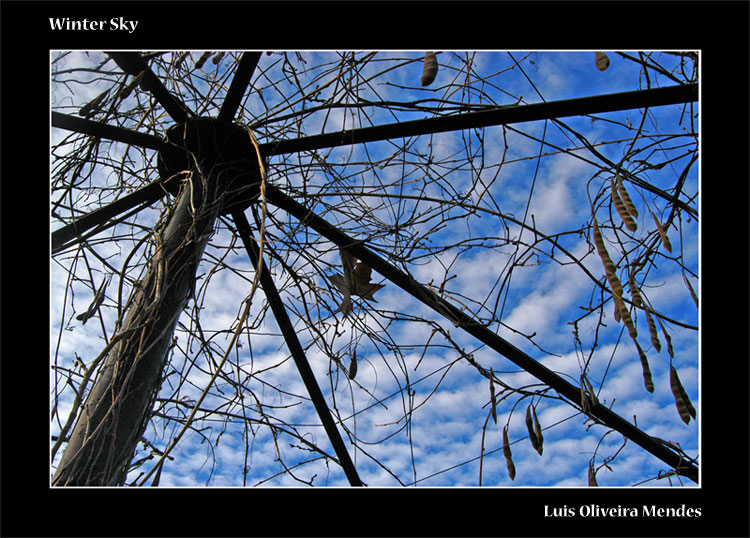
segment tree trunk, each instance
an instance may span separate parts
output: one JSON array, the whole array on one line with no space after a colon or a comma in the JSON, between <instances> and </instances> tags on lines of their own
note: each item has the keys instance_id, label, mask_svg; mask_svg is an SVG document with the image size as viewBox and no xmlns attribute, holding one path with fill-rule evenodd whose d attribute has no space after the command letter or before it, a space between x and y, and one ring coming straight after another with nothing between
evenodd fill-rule
<instances>
[{"instance_id":1,"label":"tree trunk","mask_svg":"<svg viewBox=\"0 0 750 538\"><path fill-rule=\"evenodd\" d=\"M195 173L184 183L182 192L157 243L146 277L136 285L121 331L128 333L110 352L83 407L53 480L53 486L122 485L126 477L129 463L146 426L155 396L158 391L177 320L193 293L196 270L220 209L219 196L221 182L214 179L207 181L200 173Z\"/></svg>"}]
</instances>

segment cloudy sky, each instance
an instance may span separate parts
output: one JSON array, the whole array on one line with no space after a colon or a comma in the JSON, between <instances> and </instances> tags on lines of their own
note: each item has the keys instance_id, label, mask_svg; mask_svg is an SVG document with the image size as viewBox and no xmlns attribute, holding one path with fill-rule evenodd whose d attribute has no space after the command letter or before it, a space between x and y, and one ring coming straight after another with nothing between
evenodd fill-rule
<instances>
[{"instance_id":1,"label":"cloudy sky","mask_svg":"<svg viewBox=\"0 0 750 538\"><path fill-rule=\"evenodd\" d=\"M543 121L321 150L315 155L271 157L267 179L355 238L367 237L367 245L460 308L488 323L488 328L577 386L584 371L600 402L651 435L680 446L691 458L700 455L699 314L685 279L699 296L699 223L686 211L678 212L668 233L673 252L665 251L651 214L664 223L672 210L665 199L625 181L639 215L635 232L628 231L610 201L613 171L575 136L578 132L605 158L623 168L671 195L695 148L699 119L697 102L686 110L680 105L562 119L563 124ZM268 221L269 244L303 280L306 301L282 264L271 260L271 269L319 384L338 422L362 482L370 486L587 486L590 461L600 486L694 486L688 479L656 478L668 466L617 433L591 423L579 409L373 271L372 281L385 284L375 303L357 300L348 318L333 312L340 299L329 278L341 270L337 247L313 231L300 230L295 219L274 209ZM232 336L255 272L226 219L218 223L198 273L199 328L210 344L208 353L193 336L195 305L192 301L181 318L158 413L144 437L161 450L172 440L209 382L213 383L193 426L174 449L161 474L160 486L346 486L342 468L304 443L309 441L328 454L334 454L271 314L265 315L262 293L254 298L248 323L218 379L211 378ZM504 52L440 51L438 76L429 87L420 87L423 51L356 52L367 64L349 72L343 55L332 50L262 54L250 93L245 98L239 122L252 126L261 144L282 136L306 135L433 116L435 107L518 105L672 85L692 74L677 55L649 52L647 61L662 68L642 69L636 52L608 52L609 68L597 70L594 51ZM117 315L117 274L109 285L101 316L82 324L74 318L90 305L96 285L118 268L163 211L157 203L147 211L88 242L98 256L68 249L51 260L51 405L57 405L50 434L58 435L74 398L66 376L79 383L81 371L73 365L76 355L88 365L111 336ZM646 391L638 351L624 324L614 319L611 297L595 281L607 285L590 226L595 215L621 278L627 279L634 260L652 248L649 267L636 273L639 289L656 313L661 351L654 349L643 310L632 309L638 343L648 358L655 391ZM101 53L75 51L52 63L51 109L71 114L112 85L112 78L74 70L103 60ZM134 152L126 168L117 169L126 149L113 143L114 164L99 166L81 187L128 184L135 187L157 178L149 152ZM185 96L207 94L202 115L215 115L224 91L210 93L202 79L215 76L228 86L227 59L217 65L208 60L201 74L176 83ZM698 413L687 425L680 419L670 385L670 361ZM699 210L699 179L697 162L687 172L680 199ZM532 447L524 419L532 403L545 436L542 456ZM88 194L75 189L76 206L87 212L113 200L117 190ZM284 116L302 110L297 100L302 93L314 96L305 107L322 106L293 127ZM511 480L502 446L506 424L516 476ZM491 417L489 369L496 375L496 423ZM360 101L400 103L400 107L322 105L355 103L354 93ZM52 174L69 147L52 152ZM351 382L346 374L356 349L357 375ZM52 128L53 147L70 134ZM157 129L170 126L170 119L155 112ZM153 466L149 461L131 474L131 481ZM671 339L673 358L667 351L665 331ZM178 393L171 379L184 378ZM137 265L129 268L132 278L139 278ZM65 78L87 77L83 85ZM150 453L141 445L136 459ZM53 215L51 230L62 225ZM188 64L202 55L192 51ZM404 221L409 229L393 232Z\"/></svg>"}]
</instances>

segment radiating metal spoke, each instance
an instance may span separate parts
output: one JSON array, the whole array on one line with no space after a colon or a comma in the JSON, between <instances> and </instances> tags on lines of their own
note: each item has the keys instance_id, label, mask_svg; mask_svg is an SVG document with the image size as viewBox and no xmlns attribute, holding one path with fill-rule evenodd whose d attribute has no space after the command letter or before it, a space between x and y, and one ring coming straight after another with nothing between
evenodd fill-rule
<instances>
[{"instance_id":1,"label":"radiating metal spoke","mask_svg":"<svg viewBox=\"0 0 750 538\"><path fill-rule=\"evenodd\" d=\"M533 358L481 324L473 318L412 278L364 246L361 241L352 238L279 190L269 185L266 190L267 199L272 204L284 210L376 271L393 283L441 315L556 391L575 405L581 405L581 390ZM618 432L674 468L679 473L698 483L698 467L686 461L679 455L606 407L600 404L592 404L590 414L604 424Z\"/></svg>"},{"instance_id":2,"label":"radiating metal spoke","mask_svg":"<svg viewBox=\"0 0 750 538\"><path fill-rule=\"evenodd\" d=\"M147 206L164 196L166 192L160 181L155 181L144 187L111 203L83 216L53 232L51 240L51 253L55 254L68 247L78 242L75 238L80 238L82 234L98 226L100 227L98 231L102 231L114 224L113 219L123 213L140 205Z\"/></svg>"},{"instance_id":3,"label":"radiating metal spoke","mask_svg":"<svg viewBox=\"0 0 750 538\"><path fill-rule=\"evenodd\" d=\"M594 96L524 105L511 105L481 111L374 126L261 144L261 152L266 156L342 146L390 139L484 127L566 117L693 102L698 100L698 84L691 84Z\"/></svg>"},{"instance_id":4,"label":"radiating metal spoke","mask_svg":"<svg viewBox=\"0 0 750 538\"><path fill-rule=\"evenodd\" d=\"M264 262L261 261L260 282L270 306L290 352L325 430L349 481L352 486L363 486L338 430L301 345L271 276ZM231 214L240 236L254 266L258 267L260 253L258 245L252 237L250 231L250 226L243 212L238 211Z\"/></svg>"},{"instance_id":5,"label":"radiating metal spoke","mask_svg":"<svg viewBox=\"0 0 750 538\"><path fill-rule=\"evenodd\" d=\"M194 115L181 101L170 92L148 66L145 61L139 53L131 52L106 52L118 65L125 72L133 76L137 76L143 73L141 81L142 87L151 93L158 102L160 103L175 122L183 122L189 117Z\"/></svg>"},{"instance_id":6,"label":"radiating metal spoke","mask_svg":"<svg viewBox=\"0 0 750 538\"><path fill-rule=\"evenodd\" d=\"M244 52L235 72L234 76L226 95L218 116L219 119L225 121L232 121L239 107L241 100L245 93L260 58L262 52Z\"/></svg>"},{"instance_id":7,"label":"radiating metal spoke","mask_svg":"<svg viewBox=\"0 0 750 538\"><path fill-rule=\"evenodd\" d=\"M162 142L159 137L121 127L106 124L69 115L53 111L51 114L51 126L58 128L124 143L139 147L158 150L161 146Z\"/></svg>"}]
</instances>

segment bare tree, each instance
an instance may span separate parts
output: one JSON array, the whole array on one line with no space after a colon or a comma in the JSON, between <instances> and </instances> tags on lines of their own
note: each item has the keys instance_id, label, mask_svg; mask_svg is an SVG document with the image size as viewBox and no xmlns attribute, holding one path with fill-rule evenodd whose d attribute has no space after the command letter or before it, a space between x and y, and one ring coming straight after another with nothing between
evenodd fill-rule
<instances>
[{"instance_id":1,"label":"bare tree","mask_svg":"<svg viewBox=\"0 0 750 538\"><path fill-rule=\"evenodd\" d=\"M698 414L677 370L697 363L697 269L698 55L690 52L588 53L590 77L604 77L614 63L634 74L628 90L571 98L544 95L534 82L553 60L542 53L159 52L57 53L52 57L52 252L55 342L52 357L53 485L158 485L162 471L188 457L180 448L187 438L204 440L212 462L222 462L220 441L242 447L232 483L264 485L283 475L310 486L330 463L341 467L349 484L417 484L436 471L417 469L415 422L429 408L440 409L440 396L454 377L484 388L480 405L468 401L477 454L456 454L456 461L476 461L480 486L489 463L503 462L512 481L517 474L511 446L523 440L545 460L544 442L566 420L580 415L599 440L583 473L591 486L630 441L659 459L665 476L698 480L697 458L673 441L659 438L618 414L616 385L607 375L616 353L634 358L643 392L654 393L656 379L668 380L675 415L688 425ZM514 322L513 311L534 280L552 275L572 281L550 281L550 291L576 288L554 333L569 328L550 350L547 336ZM558 164L575 178L575 197L549 200L554 191L539 184L540 169ZM695 310L680 317L659 303L667 276L671 294L675 273L684 279L679 293L695 301ZM405 438L406 454L398 465L388 447ZM513 77L523 77L534 96L518 94ZM688 352L678 361L674 342L684 342ZM308 424L310 408L320 422Z\"/></svg>"}]
</instances>

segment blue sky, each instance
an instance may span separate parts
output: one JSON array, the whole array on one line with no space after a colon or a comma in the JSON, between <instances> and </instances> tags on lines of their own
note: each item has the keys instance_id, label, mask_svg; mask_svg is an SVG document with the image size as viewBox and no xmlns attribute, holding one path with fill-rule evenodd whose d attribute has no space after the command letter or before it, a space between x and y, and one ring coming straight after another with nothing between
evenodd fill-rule
<instances>
[{"instance_id":1,"label":"blue sky","mask_svg":"<svg viewBox=\"0 0 750 538\"><path fill-rule=\"evenodd\" d=\"M627 182L626 187L639 212L637 232L628 233L609 201L609 172L571 133L550 121L410 138L407 157L397 151L404 140L341 147L312 156L270 158L268 181L284 189L305 187L316 212L357 238L369 230L369 246L386 253L420 283L442 289L447 299L485 320L493 311L492 330L570 381L579 383L583 365L600 401L653 436L675 443L693 457L700 455L699 331L699 312L683 279L684 273L700 298L699 223L683 212L668 233L674 249L671 254L660 248L651 212L663 223L669 213L664 200ZM319 289L323 303L300 302L294 282L275 261L271 268L318 381L335 415L357 443L348 447L363 481L370 486L475 487L480 479L484 486L585 487L592 456L600 486L641 487L680 485L676 478L653 480L666 465L615 432L590 424L575 408L556 398L510 394L497 405L497 426L489 417L490 383L466 359L467 354L509 386L532 393L544 388L533 378L373 272L373 281L385 283L375 303L358 302L348 319L332 313L339 299L327 278L340 268L339 255L333 243L295 227L296 221L279 211L267 225L272 238L292 233L299 248L279 241L270 243L303 278L305 289ZM200 407L224 413L205 414L175 448L161 476L161 486L242 486L245 467L249 486L346 486L341 468L311 451L288 431L333 453L271 315L262 320L262 293L250 309L254 328L243 333L224 374L244 381L242 395L220 376ZM406 102L427 99L486 106L547 101L646 88L647 80L639 65L609 50L610 68L597 71L593 51L438 52L440 69L433 85L419 87L424 51L380 51L357 75L358 99ZM188 380L174 396L169 376L161 394L161 412L171 417L185 416L199 397L230 340L254 273L251 263L223 221L212 238L199 272L200 328L211 341L211 358L187 332L195 304L190 303L178 330L178 348L167 368ZM79 256L73 249L54 257L51 263L51 361L60 368L71 368L76 354L88 364L100 351L116 320L116 286L110 285L101 315L82 326L74 316L87 308L93 295L87 262L97 284L110 272L95 255ZM674 348L673 363L699 417L687 426L680 420L669 385L669 357L660 327L661 352L652 348L643 311L633 312L640 344L648 357L655 388L653 395L645 391L638 352L622 323L614 322L611 300L597 311L603 296L587 272L604 282L604 269L591 237L592 203L611 256L621 270L644 250L643 239L658 249L648 270L638 273L641 291L662 318ZM643 150L625 161L626 170L670 193L688 161L699 119L695 103L692 118L679 105L649 109L636 147ZM281 84L282 54L262 55L253 83L264 99L251 94L244 100L240 122L248 125L299 109L295 84ZM643 110L561 119L611 161L620 162L640 123ZM339 55L331 50L287 53L305 94L319 87L318 102L348 103L354 98L333 81ZM375 107L338 108L311 113L303 122L304 134L429 117L430 111L392 111ZM114 156L131 151L127 168L99 166L87 185L138 186L156 178L152 152L137 153L113 143ZM102 234L90 246L114 268L121 268L127 255L162 211L157 204L136 218L141 228L132 237L121 224ZM112 84L89 75L91 84L51 84L51 108L72 114ZM49 387L61 413L51 423L51 434L57 434L74 397L62 374L53 373ZM532 401L544 431L544 452L540 457L529 442L523 416ZM145 435L162 449L180 427L176 422L156 419ZM687 174L682 199L699 210L698 162ZM98 63L102 54L75 52L53 65L53 70ZM112 192L101 190L101 197L80 195L76 206L86 212L112 200ZM516 476L511 482L502 449L502 427L507 424ZM359 366L353 383L332 359L331 352L347 367L355 347ZM205 83L198 76L175 86L186 95L205 92ZM571 257L514 223L524 220L567 250ZM668 71L679 65L679 57L663 53L650 53ZM261 143L272 140L278 122L254 130ZM651 69L647 78L652 87L675 83ZM413 226L400 236L387 230L411 217ZM212 75L223 68L208 61L203 71ZM172 120L156 111L158 124L166 129ZM396 254L408 252L414 258L401 266ZM53 128L53 145L69 134ZM297 478L282 472L278 455ZM465 194L463 205L446 203ZM277 426L275 440L265 420ZM308 309L310 327L299 314ZM512 260L524 260L508 274ZM216 115L214 104L201 113ZM71 269L80 280L67 281ZM646 169L644 161L664 166ZM577 319L578 343L572 334ZM61 225L53 216L51 230Z\"/></svg>"}]
</instances>

